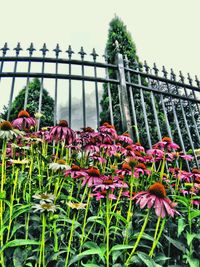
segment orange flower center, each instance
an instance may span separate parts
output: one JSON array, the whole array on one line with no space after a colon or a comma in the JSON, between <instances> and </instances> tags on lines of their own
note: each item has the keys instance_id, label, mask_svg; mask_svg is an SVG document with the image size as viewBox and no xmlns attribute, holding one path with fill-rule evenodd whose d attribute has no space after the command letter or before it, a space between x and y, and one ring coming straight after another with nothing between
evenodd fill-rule
<instances>
[{"instance_id":1,"label":"orange flower center","mask_svg":"<svg viewBox=\"0 0 200 267\"><path fill-rule=\"evenodd\" d=\"M126 150L132 151L132 147L130 146L126 146Z\"/></svg>"},{"instance_id":2,"label":"orange flower center","mask_svg":"<svg viewBox=\"0 0 200 267\"><path fill-rule=\"evenodd\" d=\"M29 118L30 116L30 114L25 110L21 110L18 114L18 118L25 118L23 117Z\"/></svg>"},{"instance_id":3,"label":"orange flower center","mask_svg":"<svg viewBox=\"0 0 200 267\"><path fill-rule=\"evenodd\" d=\"M113 184L113 180L111 179L107 179L103 181L103 185L104 184L108 185Z\"/></svg>"},{"instance_id":4,"label":"orange flower center","mask_svg":"<svg viewBox=\"0 0 200 267\"><path fill-rule=\"evenodd\" d=\"M130 137L130 134L125 132L126 133L121 134L124 136Z\"/></svg>"},{"instance_id":5,"label":"orange flower center","mask_svg":"<svg viewBox=\"0 0 200 267\"><path fill-rule=\"evenodd\" d=\"M131 166L129 164L125 163L123 163L122 168L123 170L127 170L131 171Z\"/></svg>"},{"instance_id":6,"label":"orange flower center","mask_svg":"<svg viewBox=\"0 0 200 267\"><path fill-rule=\"evenodd\" d=\"M80 167L79 166L74 164L73 166L72 164L71 170L74 171L80 171Z\"/></svg>"},{"instance_id":7,"label":"orange flower center","mask_svg":"<svg viewBox=\"0 0 200 267\"><path fill-rule=\"evenodd\" d=\"M0 130L5 131L9 131L13 129L11 123L8 121L4 121L0 123Z\"/></svg>"},{"instance_id":8,"label":"orange flower center","mask_svg":"<svg viewBox=\"0 0 200 267\"><path fill-rule=\"evenodd\" d=\"M115 127L114 126L109 124L109 123L106 122L102 125L108 128L112 128L115 129Z\"/></svg>"},{"instance_id":9,"label":"orange flower center","mask_svg":"<svg viewBox=\"0 0 200 267\"><path fill-rule=\"evenodd\" d=\"M68 127L68 122L65 120L60 120L58 126L64 127Z\"/></svg>"},{"instance_id":10,"label":"orange flower center","mask_svg":"<svg viewBox=\"0 0 200 267\"><path fill-rule=\"evenodd\" d=\"M158 182L150 186L148 191L152 194L155 195L160 198L165 198L166 196L166 192L164 186L160 183Z\"/></svg>"},{"instance_id":11,"label":"orange flower center","mask_svg":"<svg viewBox=\"0 0 200 267\"><path fill-rule=\"evenodd\" d=\"M200 174L200 170L198 169L194 169L196 168L192 169L192 173L199 174Z\"/></svg>"},{"instance_id":12,"label":"orange flower center","mask_svg":"<svg viewBox=\"0 0 200 267\"><path fill-rule=\"evenodd\" d=\"M58 160L57 163L61 165L65 165L66 163L66 161L62 159Z\"/></svg>"},{"instance_id":13,"label":"orange flower center","mask_svg":"<svg viewBox=\"0 0 200 267\"><path fill-rule=\"evenodd\" d=\"M141 143L140 142L136 142L135 145L140 146L141 146Z\"/></svg>"},{"instance_id":14,"label":"orange flower center","mask_svg":"<svg viewBox=\"0 0 200 267\"><path fill-rule=\"evenodd\" d=\"M99 177L100 176L100 172L97 168L93 167L92 167L88 169L87 172L90 176L95 177Z\"/></svg>"},{"instance_id":15,"label":"orange flower center","mask_svg":"<svg viewBox=\"0 0 200 267\"><path fill-rule=\"evenodd\" d=\"M138 163L136 166L137 168L146 169L146 168L145 164L141 163Z\"/></svg>"},{"instance_id":16,"label":"orange flower center","mask_svg":"<svg viewBox=\"0 0 200 267\"><path fill-rule=\"evenodd\" d=\"M95 132L93 131L95 130L90 127L85 127L87 128L82 128L84 132Z\"/></svg>"},{"instance_id":17,"label":"orange flower center","mask_svg":"<svg viewBox=\"0 0 200 267\"><path fill-rule=\"evenodd\" d=\"M171 138L167 137L163 137L162 140L163 141L169 143L173 142L172 141Z\"/></svg>"}]
</instances>

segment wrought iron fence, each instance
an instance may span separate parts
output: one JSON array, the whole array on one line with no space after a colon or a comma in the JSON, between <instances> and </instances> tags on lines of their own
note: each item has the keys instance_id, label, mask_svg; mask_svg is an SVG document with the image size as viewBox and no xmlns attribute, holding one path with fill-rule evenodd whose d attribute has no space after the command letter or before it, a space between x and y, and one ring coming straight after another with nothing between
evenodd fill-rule
<instances>
[{"instance_id":1,"label":"wrought iron fence","mask_svg":"<svg viewBox=\"0 0 200 267\"><path fill-rule=\"evenodd\" d=\"M136 62L130 67L127 57L116 52L116 64L109 64L106 55L103 62L97 61L98 55L94 48L90 55L92 59L86 61L86 54L82 47L79 53L80 59L72 59L74 53L69 45L67 52L67 58L60 57L61 50L58 44L54 50L55 56L48 57L48 50L45 43L40 51L41 56L34 56L36 50L31 42L27 56L21 55L22 49L19 43L14 50L16 55L9 55L7 43L5 43L0 60L0 81L11 79L8 106L7 119L9 119L12 105L14 98L17 79L23 79L26 90L24 101L24 109L26 109L29 98L29 83L32 78L39 78L41 82L38 106L38 112L40 113L42 109L42 103L44 83L48 79L54 82L54 125L58 120L58 92L59 88L58 81L63 80L68 82L68 103L66 108L68 111L68 121L70 126L72 123L72 115L73 105L72 103L73 81L81 81L81 87L80 89L82 105L80 113L82 117L82 127L90 126L87 120L86 90L87 82L91 82L94 86L95 98L96 127L100 126L100 115L101 111L99 90L100 86L104 85L104 90L107 90L108 102L108 110L111 123L115 125L116 119L121 121L121 126L124 131L128 131L135 140L147 140L146 146L151 147L155 139L159 140L166 135L172 139L179 143L184 153L191 148L195 157L196 164L198 167L198 159L195 151L200 145L200 137L199 133L200 125L199 111L200 99L200 83L196 75L194 82L188 73L187 79L180 73L177 77L173 70L168 73L164 66L160 73L155 64L151 69L146 62L143 64ZM119 101L118 106L120 111L116 113L113 103L113 92L118 93ZM13 70L4 70L5 62L13 66ZM41 69L37 71L32 70L33 64L40 64ZM45 68L48 63L53 67L53 71L47 72ZM22 66L22 71L17 70L19 62L27 65ZM73 72L74 65L80 68L80 73ZM59 71L61 65L66 67L63 71ZM87 68L90 68L90 74L86 75ZM99 75L99 70L105 74ZM40 125L40 118L38 122L38 128ZM0 86L0 91L5 89Z\"/></svg>"}]
</instances>

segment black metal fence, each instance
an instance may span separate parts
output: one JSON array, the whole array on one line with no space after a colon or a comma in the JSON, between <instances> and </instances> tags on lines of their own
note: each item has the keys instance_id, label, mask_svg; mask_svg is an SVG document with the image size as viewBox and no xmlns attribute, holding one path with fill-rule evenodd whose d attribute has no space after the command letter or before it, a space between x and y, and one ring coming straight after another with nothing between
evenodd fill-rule
<instances>
[{"instance_id":1,"label":"black metal fence","mask_svg":"<svg viewBox=\"0 0 200 267\"><path fill-rule=\"evenodd\" d=\"M116 52L116 64L109 64L105 55L104 62L97 61L98 56L94 48L90 55L92 60L85 60L86 54L82 47L79 53L80 59L73 59L73 52L70 45L66 53L66 58L61 58L59 45L53 50L55 56L48 57L48 50L45 43L40 51L41 56L35 56L36 51L32 43L28 49L27 56L21 55L22 49L19 43L14 50L16 55L9 55L9 49L5 42L0 59L0 81L10 79L10 89L8 103L7 119L9 119L13 100L15 93L17 79L23 80L26 90L24 102L24 110L26 108L29 98L28 84L32 78L39 78L41 82L38 110L39 114L42 109L42 102L44 83L48 79L54 82L54 99L55 103L54 112L54 125L58 120L58 95L59 85L58 81L63 80L68 82L67 87L67 95L68 103L66 107L68 111L68 121L70 126L72 123L72 118L73 102L72 104L73 81L80 81L79 91L81 95L81 102L80 113L82 117L82 127L90 126L90 122L87 121L87 98L86 92L87 82L93 83L96 120L97 128L100 124L100 113L101 111L99 89L103 85L107 92L109 103L108 108L110 116L110 123L115 124L116 117L120 118L123 131L128 131L135 140L147 140L146 146L151 147L155 139L160 140L163 136L167 135L173 140L179 143L184 153L191 148L194 154L197 166L198 162L195 151L200 145L200 137L199 133L200 125L199 111L200 101L200 83L196 75L194 83L189 74L185 79L181 72L176 76L172 68L169 74L163 66L161 73L154 63L153 69L149 67L145 61L144 65L135 61L134 66L129 67L129 63L126 57ZM112 101L113 90L116 90L119 95L119 102L118 104L120 112L116 114ZM40 64L40 70L35 72L32 68L33 64ZM12 70L5 70L3 65L8 64L13 66ZM51 64L51 70L50 72L45 69L47 64ZM74 67L79 67L79 73L73 71ZM109 76L111 72L116 74L113 79ZM21 67L19 72L18 65L22 63ZM0 90L8 90L0 86ZM89 76L87 71L88 67L90 69ZM41 124L39 119L38 126Z\"/></svg>"}]
</instances>

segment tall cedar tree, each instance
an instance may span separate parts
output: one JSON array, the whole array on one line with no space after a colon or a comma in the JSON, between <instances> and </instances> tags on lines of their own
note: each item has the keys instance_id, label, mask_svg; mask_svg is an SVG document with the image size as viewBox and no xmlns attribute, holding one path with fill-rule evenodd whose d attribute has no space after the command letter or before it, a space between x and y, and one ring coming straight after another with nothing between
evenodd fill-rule
<instances>
[{"instance_id":1,"label":"tall cedar tree","mask_svg":"<svg viewBox=\"0 0 200 267\"><path fill-rule=\"evenodd\" d=\"M30 114L32 117L37 111L38 113L39 97L41 84L39 79L36 78L28 84L28 93L27 110ZM54 101L52 97L49 94L47 90L43 88L42 106L42 110L41 112L45 116L41 118L41 127L48 126L52 126L53 124L54 105ZM17 116L19 111L24 109L24 104L25 94L26 88L23 88L16 97L12 104L11 108L10 117L10 121L14 120ZM8 110L8 107L4 107L4 113L2 117L6 119L7 114Z\"/></svg>"},{"instance_id":2,"label":"tall cedar tree","mask_svg":"<svg viewBox=\"0 0 200 267\"><path fill-rule=\"evenodd\" d=\"M116 52L116 47L115 43L118 42L119 46L119 52L124 56L126 55L129 61L129 67L135 70L135 61L139 62L139 58L136 52L136 46L132 39L131 34L127 31L126 27L122 21L119 17L115 16L111 21L110 24L107 43L106 45L105 54L107 55L108 63L115 64ZM136 108L136 112L138 123L138 129L140 136L140 141L143 145L147 145L147 140L141 103L139 90L134 88L133 93ZM110 87L111 91L114 121L115 127L117 128L118 132L122 133L121 121L118 90L117 86L112 84ZM152 114L152 107L150 101L150 93L144 93L147 111L147 115L150 128L150 132L152 140L152 142L158 141L157 130L155 126L155 120ZM101 123L108 121L110 121L109 100L107 89L107 85L104 83L104 91L101 103L102 109L101 116ZM116 78L116 72L109 70L109 78ZM137 77L132 77L135 83L139 83ZM136 134L134 124L133 127L134 135L136 140ZM142 78L143 85L148 83ZM130 110L133 124L133 117L131 107ZM162 113L158 115L162 117ZM129 99L130 102L130 96Z\"/></svg>"}]
</instances>

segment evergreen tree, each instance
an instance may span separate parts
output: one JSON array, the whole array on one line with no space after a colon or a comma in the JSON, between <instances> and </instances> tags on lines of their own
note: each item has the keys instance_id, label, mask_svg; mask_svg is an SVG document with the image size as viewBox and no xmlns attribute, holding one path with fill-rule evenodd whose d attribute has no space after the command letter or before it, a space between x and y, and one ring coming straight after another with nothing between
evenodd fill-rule
<instances>
[{"instance_id":1,"label":"evergreen tree","mask_svg":"<svg viewBox=\"0 0 200 267\"><path fill-rule=\"evenodd\" d=\"M39 79L36 78L28 84L28 97L27 106L26 110L29 112L32 117L35 113L38 112L39 101L39 97L41 84ZM52 97L49 94L47 90L43 88L42 107L41 114L42 112L43 116L41 119L41 123L40 125L41 127L48 126L52 126L53 124L54 105L54 101ZM24 101L25 97L26 87L19 92L12 104L11 108L10 117L10 121L14 120L18 115L19 111L24 109ZM4 113L2 117L6 120L8 109L8 107L4 107Z\"/></svg>"},{"instance_id":2,"label":"evergreen tree","mask_svg":"<svg viewBox=\"0 0 200 267\"><path fill-rule=\"evenodd\" d=\"M116 44L115 46L116 40L119 45L118 50L123 56L127 56L129 63L129 67L136 70L136 61L140 65L138 56L136 52L136 46L131 36L126 27L122 21L119 17L115 16L111 21L109 26L108 38L106 46L105 52L107 56L108 63L115 64L116 50ZM140 136L140 141L144 146L147 145L147 140L145 127L143 109L142 111L140 93L138 89L134 88L132 90L134 98L136 110L136 114L138 122L138 129ZM117 128L118 132L122 133L121 118L120 114L119 97L118 89L116 85L112 84L110 86L112 98L113 114L115 127ZM158 141L157 129L155 126L155 119L152 113L152 106L150 97L150 93L144 92L145 103L146 103L147 114L152 142ZM109 104L109 100L107 86L108 85L104 84L104 91L101 103L102 108L101 117L101 123L108 121L110 122ZM116 72L109 70L109 78L116 78ZM130 80L135 82L133 83L138 83L138 77L133 75ZM163 114L158 111L158 115L163 122ZM147 85L147 81L143 78L141 83ZM132 120L133 118L132 110L130 109ZM135 132L135 142L136 140L136 130ZM132 103L129 103L130 108ZM133 131L135 129L133 124ZM158 104L156 101L156 107ZM129 90L128 95L129 97ZM130 102L130 96L129 99Z\"/></svg>"}]
</instances>

